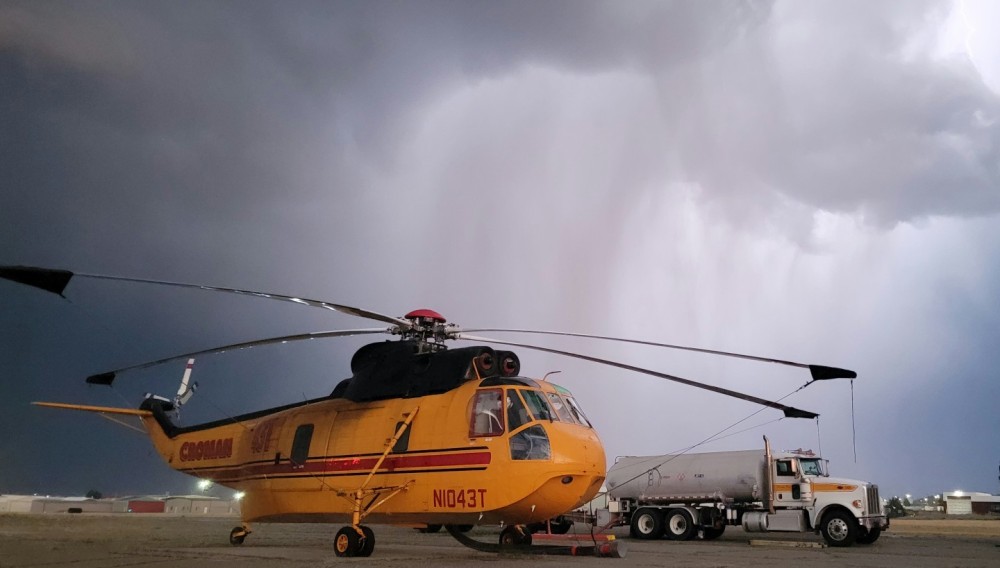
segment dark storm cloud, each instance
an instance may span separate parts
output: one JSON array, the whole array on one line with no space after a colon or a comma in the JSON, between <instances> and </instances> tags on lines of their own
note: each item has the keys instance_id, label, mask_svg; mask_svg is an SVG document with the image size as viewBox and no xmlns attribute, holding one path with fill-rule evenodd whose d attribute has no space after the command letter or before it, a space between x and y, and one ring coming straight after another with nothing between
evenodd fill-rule
<instances>
[{"instance_id":1,"label":"dark storm cloud","mask_svg":"<svg viewBox=\"0 0 1000 568\"><path fill-rule=\"evenodd\" d=\"M25 247L12 261L40 263L66 255L93 269L172 274L184 266L245 267L243 278L267 272L251 259L274 256L311 258L331 266L364 264L357 247L323 245L353 235L380 248L420 243L397 229L408 215L426 213L427 203L410 203L405 196L422 180L385 179L399 170L428 111L453 92L538 66L581 77L621 69L640 73L679 65L701 52L713 53L767 17L768 4L723 3L697 8L688 3L635 3L624 8L604 3L507 3L482 5L458 3L425 3L275 4L11 3L2 8L3 107L9 109L0 141L10 158L0 165L5 184L3 238ZM482 171L504 164L501 147L465 163L468 177L433 180L444 191L475 186ZM539 137L521 128L495 140L506 147L527 146ZM574 193L602 192L608 201L628 187L582 183ZM455 217L456 208L447 204L432 214L441 220ZM435 242L448 231L422 231L420 240ZM455 148L479 132L453 132ZM646 149L650 171L660 172L650 147ZM503 107L483 110L503 122ZM113 265L100 251L119 249ZM303 261L296 272L317 270ZM490 187L482 187L466 195L488 194ZM387 281L388 268L372 280ZM652 175L638 168L637 180ZM116 247L125 238L136 246ZM190 277L211 278L208 270ZM469 256L461 247L454 257ZM491 214L479 226L494 222Z\"/></svg>"},{"instance_id":2,"label":"dark storm cloud","mask_svg":"<svg viewBox=\"0 0 1000 568\"><path fill-rule=\"evenodd\" d=\"M906 54L915 29L945 10L937 3L882 4L860 10L847 3L812 7L745 2L691 3L433 3L247 4L9 4L4 10L3 59L9 83L6 106L18 110L7 144L27 157L51 156L59 150L85 166L112 154L124 165L115 180L84 168L82 179L60 179L85 195L106 184L117 202L137 206L139 223L158 218L150 209L226 211L233 197L213 197L232 187L246 201L265 196L269 206L281 208L280 195L307 200L317 195L313 163L325 161L346 195L371 188L365 172L396 168L403 143L428 105L446 93L486 79L516 75L533 66L583 76L612 72L637 73L655 81L661 128L671 134L658 146L664 161L676 156L668 178L700 184L708 199L735 194L782 195L820 209L864 212L880 225L933 214L964 215L995 211L998 201L998 102L968 63ZM43 186L19 170L20 185ZM129 170L158 172L153 180ZM260 220L249 212L241 223Z\"/></svg>"}]
</instances>

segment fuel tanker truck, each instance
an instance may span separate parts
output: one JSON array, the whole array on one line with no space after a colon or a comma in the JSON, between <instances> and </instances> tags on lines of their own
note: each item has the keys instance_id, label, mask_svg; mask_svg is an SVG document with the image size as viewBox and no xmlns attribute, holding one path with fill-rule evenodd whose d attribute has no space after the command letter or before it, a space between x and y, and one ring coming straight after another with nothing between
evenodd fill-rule
<instances>
[{"instance_id":1,"label":"fuel tanker truck","mask_svg":"<svg viewBox=\"0 0 1000 568\"><path fill-rule=\"evenodd\" d=\"M740 525L748 532L820 532L829 545L838 547L874 543L889 525L876 485L862 481L830 477L824 460L810 451L772 452L766 436L763 450L735 451L619 458L607 474L606 483L609 493L607 509L599 511L597 523L609 526L629 525L633 538L685 540L699 536L708 541L722 535L727 525Z\"/></svg>"}]
</instances>

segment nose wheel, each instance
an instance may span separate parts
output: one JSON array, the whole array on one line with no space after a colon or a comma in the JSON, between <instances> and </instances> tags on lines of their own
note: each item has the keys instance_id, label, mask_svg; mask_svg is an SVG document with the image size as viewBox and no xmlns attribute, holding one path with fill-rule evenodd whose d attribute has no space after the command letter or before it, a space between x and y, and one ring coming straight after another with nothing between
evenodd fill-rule
<instances>
[{"instance_id":1,"label":"nose wheel","mask_svg":"<svg viewBox=\"0 0 1000 568\"><path fill-rule=\"evenodd\" d=\"M375 541L373 530L366 526L360 525L356 527L350 526L346 526L342 528L337 532L334 543L334 548L336 556L341 557L367 557L371 555L374 549Z\"/></svg>"},{"instance_id":2,"label":"nose wheel","mask_svg":"<svg viewBox=\"0 0 1000 568\"><path fill-rule=\"evenodd\" d=\"M247 535L249 535L251 531L247 525L238 526L233 528L230 534L229 541L231 545L236 546L242 545Z\"/></svg>"},{"instance_id":3,"label":"nose wheel","mask_svg":"<svg viewBox=\"0 0 1000 568\"><path fill-rule=\"evenodd\" d=\"M523 525L511 525L504 528L501 532L499 538L499 544L501 548L505 547L520 546L530 546L532 541L531 534Z\"/></svg>"}]
</instances>

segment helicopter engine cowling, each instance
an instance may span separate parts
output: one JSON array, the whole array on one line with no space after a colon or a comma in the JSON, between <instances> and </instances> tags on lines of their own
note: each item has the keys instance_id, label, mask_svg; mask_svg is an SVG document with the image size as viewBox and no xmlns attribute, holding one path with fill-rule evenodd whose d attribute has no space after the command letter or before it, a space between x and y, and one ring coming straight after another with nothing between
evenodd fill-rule
<instances>
[{"instance_id":1,"label":"helicopter engine cowling","mask_svg":"<svg viewBox=\"0 0 1000 568\"><path fill-rule=\"evenodd\" d=\"M397 398L411 398L446 392L455 388L470 379L498 376L498 358L493 349L483 346L460 348L429 352L420 352L418 341L404 340L402 341L375 343L364 346L357 351L352 359L351 365L353 376L343 389L343 397L352 401L359 402Z\"/></svg>"},{"instance_id":2,"label":"helicopter engine cowling","mask_svg":"<svg viewBox=\"0 0 1000 568\"><path fill-rule=\"evenodd\" d=\"M496 356L498 360L498 372L501 377L509 377L518 376L520 372L520 364L518 356L513 351L496 351Z\"/></svg>"}]
</instances>

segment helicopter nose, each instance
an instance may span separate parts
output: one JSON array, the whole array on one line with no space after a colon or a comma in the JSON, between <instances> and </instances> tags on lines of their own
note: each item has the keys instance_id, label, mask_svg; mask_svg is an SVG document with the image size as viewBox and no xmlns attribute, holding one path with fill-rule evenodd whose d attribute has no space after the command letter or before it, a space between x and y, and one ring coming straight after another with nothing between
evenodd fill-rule
<instances>
[{"instance_id":1,"label":"helicopter nose","mask_svg":"<svg viewBox=\"0 0 1000 568\"><path fill-rule=\"evenodd\" d=\"M568 483L578 483L577 488L580 492L579 500L573 507L574 509L588 503L599 491L605 479L606 467L606 459L604 447L597 435L591 429L590 434L580 445L581 455L581 462L588 465L580 469L582 475ZM565 478L560 482L567 483Z\"/></svg>"},{"instance_id":2,"label":"helicopter nose","mask_svg":"<svg viewBox=\"0 0 1000 568\"><path fill-rule=\"evenodd\" d=\"M561 461L569 467L564 468L562 475L554 475L546 484L548 490L560 496L566 510L574 509L587 503L598 493L605 478L606 462L604 447L594 431L589 429L582 432L576 431L562 441L563 447L557 451L557 461Z\"/></svg>"},{"instance_id":3,"label":"helicopter nose","mask_svg":"<svg viewBox=\"0 0 1000 568\"><path fill-rule=\"evenodd\" d=\"M541 522L589 503L599 491L605 478L606 466L604 448L594 431L575 425L561 424L557 422L548 427L552 461L542 462L521 462L531 467L539 474L534 483L524 480L533 488L531 492L511 505L496 512L499 521L508 521L515 518L518 523Z\"/></svg>"}]
</instances>

